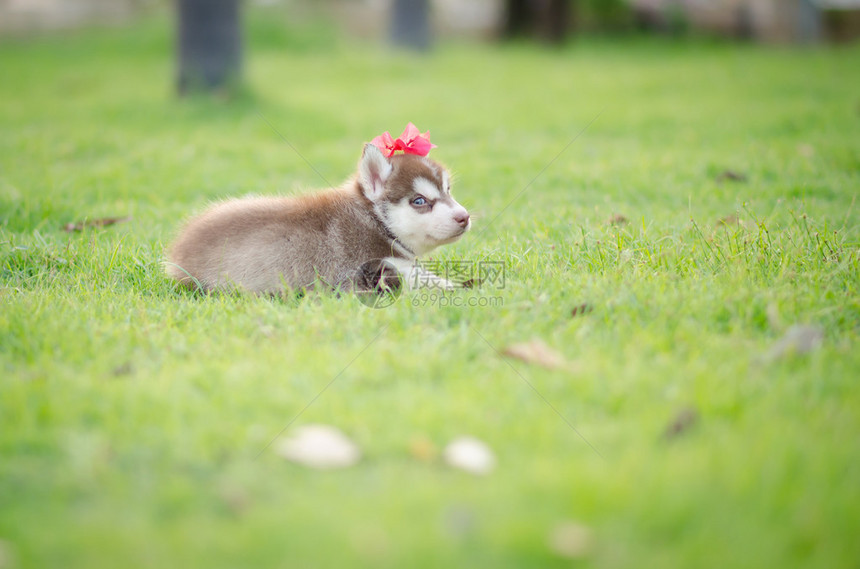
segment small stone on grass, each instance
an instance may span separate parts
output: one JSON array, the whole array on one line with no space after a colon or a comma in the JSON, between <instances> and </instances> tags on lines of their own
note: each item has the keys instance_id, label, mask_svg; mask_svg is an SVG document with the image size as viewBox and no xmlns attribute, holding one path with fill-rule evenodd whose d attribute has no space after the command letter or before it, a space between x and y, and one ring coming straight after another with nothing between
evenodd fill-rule
<instances>
[{"instance_id":1,"label":"small stone on grass","mask_svg":"<svg viewBox=\"0 0 860 569\"><path fill-rule=\"evenodd\" d=\"M476 475L487 475L495 468L496 460L492 451L485 443L473 437L463 436L455 439L444 448L443 455L445 462L451 466Z\"/></svg>"},{"instance_id":2,"label":"small stone on grass","mask_svg":"<svg viewBox=\"0 0 860 569\"><path fill-rule=\"evenodd\" d=\"M339 430L334 427L326 425L307 425L296 429L294 434L280 443L277 447L278 454L291 461L316 469L330 469L350 467L359 461L361 454L358 446Z\"/></svg>"},{"instance_id":3,"label":"small stone on grass","mask_svg":"<svg viewBox=\"0 0 860 569\"><path fill-rule=\"evenodd\" d=\"M474 532L476 525L476 517L474 511L466 505L450 505L443 513L443 528L448 535L457 538L463 538Z\"/></svg>"},{"instance_id":4,"label":"small stone on grass","mask_svg":"<svg viewBox=\"0 0 860 569\"><path fill-rule=\"evenodd\" d=\"M813 325L794 325L789 328L783 337L774 344L768 352L767 359L772 360L779 359L791 355L804 355L821 347L824 337L824 332L821 327Z\"/></svg>"}]
</instances>

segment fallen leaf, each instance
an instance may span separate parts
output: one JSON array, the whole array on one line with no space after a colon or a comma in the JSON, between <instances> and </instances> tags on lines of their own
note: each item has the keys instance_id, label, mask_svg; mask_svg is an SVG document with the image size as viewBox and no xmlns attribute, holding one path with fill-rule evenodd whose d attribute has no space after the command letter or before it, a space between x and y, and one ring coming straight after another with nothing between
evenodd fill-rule
<instances>
[{"instance_id":1,"label":"fallen leaf","mask_svg":"<svg viewBox=\"0 0 860 569\"><path fill-rule=\"evenodd\" d=\"M16 556L10 543L1 539L0 540L0 569L10 569L17 566Z\"/></svg>"},{"instance_id":2,"label":"fallen leaf","mask_svg":"<svg viewBox=\"0 0 860 569\"><path fill-rule=\"evenodd\" d=\"M282 441L277 447L277 452L286 459L315 469L328 469L348 467L357 463L361 455L358 446L339 430L334 427L325 425L306 425L297 429L294 435Z\"/></svg>"},{"instance_id":3,"label":"fallen leaf","mask_svg":"<svg viewBox=\"0 0 860 569\"><path fill-rule=\"evenodd\" d=\"M593 311L593 307L588 303L584 303L576 306L571 310L571 317L582 316Z\"/></svg>"},{"instance_id":4,"label":"fallen leaf","mask_svg":"<svg viewBox=\"0 0 860 569\"><path fill-rule=\"evenodd\" d=\"M717 220L716 225L719 226L723 226L738 225L741 223L739 218L735 214L731 214L720 218Z\"/></svg>"},{"instance_id":5,"label":"fallen leaf","mask_svg":"<svg viewBox=\"0 0 860 569\"><path fill-rule=\"evenodd\" d=\"M503 352L506 356L521 360L527 363L538 365L548 369L555 369L566 367L567 363L564 357L559 353L548 346L541 339L534 339L528 342L516 344L507 347Z\"/></svg>"},{"instance_id":6,"label":"fallen leaf","mask_svg":"<svg viewBox=\"0 0 860 569\"><path fill-rule=\"evenodd\" d=\"M685 407L679 411L673 419L667 426L664 431L663 436L664 440L671 440L686 432L698 422L699 414L695 408L691 407Z\"/></svg>"},{"instance_id":7,"label":"fallen leaf","mask_svg":"<svg viewBox=\"0 0 860 569\"><path fill-rule=\"evenodd\" d=\"M93 227L104 227L119 223L127 222L131 219L130 215L125 217L114 217L86 220L74 223L69 223L62 227L65 232L76 232L83 231L84 228Z\"/></svg>"},{"instance_id":8,"label":"fallen leaf","mask_svg":"<svg viewBox=\"0 0 860 569\"><path fill-rule=\"evenodd\" d=\"M610 225L625 225L630 222L624 215L618 214L614 214L608 219L606 223Z\"/></svg>"},{"instance_id":9,"label":"fallen leaf","mask_svg":"<svg viewBox=\"0 0 860 569\"><path fill-rule=\"evenodd\" d=\"M423 462L432 462L438 455L439 451L433 441L426 437L422 436L412 437L409 443L409 453L415 458Z\"/></svg>"},{"instance_id":10,"label":"fallen leaf","mask_svg":"<svg viewBox=\"0 0 860 569\"><path fill-rule=\"evenodd\" d=\"M121 376L125 376L130 374L135 370L130 362L125 362L113 368L112 375L116 377Z\"/></svg>"},{"instance_id":11,"label":"fallen leaf","mask_svg":"<svg viewBox=\"0 0 860 569\"><path fill-rule=\"evenodd\" d=\"M361 558L369 560L375 565L390 565L384 562L390 554L391 546L391 538L387 530L382 526L370 523L366 519L361 522L356 524L348 532L348 541L352 548L353 552L357 554Z\"/></svg>"},{"instance_id":12,"label":"fallen leaf","mask_svg":"<svg viewBox=\"0 0 860 569\"><path fill-rule=\"evenodd\" d=\"M451 466L476 475L487 475L495 468L496 460L494 454L486 444L474 437L464 436L454 440L445 447L443 454L445 462Z\"/></svg>"},{"instance_id":13,"label":"fallen leaf","mask_svg":"<svg viewBox=\"0 0 860 569\"><path fill-rule=\"evenodd\" d=\"M240 487L231 485L229 486L225 485L219 489L218 494L222 502L231 513L236 516L241 516L247 511L251 504L247 491Z\"/></svg>"},{"instance_id":14,"label":"fallen leaf","mask_svg":"<svg viewBox=\"0 0 860 569\"><path fill-rule=\"evenodd\" d=\"M580 523L568 521L561 523L554 527L550 533L548 543L551 550L559 556L570 559L579 559L588 555L592 549L593 541L593 533L590 528Z\"/></svg>"},{"instance_id":15,"label":"fallen leaf","mask_svg":"<svg viewBox=\"0 0 860 569\"><path fill-rule=\"evenodd\" d=\"M728 169L723 171L716 176L716 180L720 182L728 180L728 181L743 182L747 181L747 177L745 174L732 170Z\"/></svg>"},{"instance_id":16,"label":"fallen leaf","mask_svg":"<svg viewBox=\"0 0 860 569\"><path fill-rule=\"evenodd\" d=\"M800 355L806 354L817 349L822 345L824 338L824 331L821 327L813 325L794 325L787 330L784 336L773 345L767 354L767 359L774 360L793 354Z\"/></svg>"}]
</instances>

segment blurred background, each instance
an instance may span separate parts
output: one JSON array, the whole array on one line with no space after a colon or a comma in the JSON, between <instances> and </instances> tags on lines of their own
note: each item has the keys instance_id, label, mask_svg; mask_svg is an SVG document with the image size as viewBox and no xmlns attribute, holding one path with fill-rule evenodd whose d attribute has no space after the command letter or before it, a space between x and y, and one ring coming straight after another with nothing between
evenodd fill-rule
<instances>
[{"instance_id":1,"label":"blurred background","mask_svg":"<svg viewBox=\"0 0 860 569\"><path fill-rule=\"evenodd\" d=\"M548 41L562 41L573 33L608 33L703 34L764 42L785 43L825 41L836 42L849 41L860 36L860 0L468 0L247 0L177 0L174 4L163 0L0 0L0 33L7 35L50 32L96 25L124 24L157 12L176 8L187 11L186 16L214 22L205 12L262 8L290 14L292 18L313 16L328 20L346 34L363 37L386 37L426 47L434 40L455 37L494 39L515 36L532 36ZM401 32L415 32L422 24L427 26L427 35L405 39Z\"/></svg>"},{"instance_id":2,"label":"blurred background","mask_svg":"<svg viewBox=\"0 0 860 569\"><path fill-rule=\"evenodd\" d=\"M171 3L164 0L0 0L0 36L14 37L60 33L73 29L106 26L126 26L132 22L175 15L176 89L181 94L193 90L218 90L223 95L241 84L247 11L256 37L279 36L287 42L334 43L336 38L376 39L406 49L425 51L448 39L489 41L528 40L560 46L580 34L620 36L643 35L718 37L750 42L796 44L849 42L860 36L860 0L473 0L466 2L451 0L177 0Z\"/></svg>"},{"instance_id":3,"label":"blurred background","mask_svg":"<svg viewBox=\"0 0 860 569\"><path fill-rule=\"evenodd\" d=\"M843 41L858 37L860 33L860 0L468 0L257 0L246 2L238 0L214 0L207 2L180 1L179 5L207 4L211 7L244 4L266 7L313 10L328 17L350 33L365 36L378 36L384 33L398 11L409 12L431 19L432 30L441 37L462 36L489 38L512 33L529 31L553 38L580 31L680 33L697 32L769 42ZM0 33L19 34L72 28L90 25L128 22L167 5L164 0L0 0ZM409 18L402 17L399 23L404 25Z\"/></svg>"},{"instance_id":4,"label":"blurred background","mask_svg":"<svg viewBox=\"0 0 860 569\"><path fill-rule=\"evenodd\" d=\"M557 40L568 34L586 31L613 32L702 33L767 42L843 41L857 38L860 33L860 0L472 0L465 2L453 0L258 0L243 2L239 0L214 0L207 2L179 0L178 5L206 4L210 7L245 5L317 12L335 22L345 31L355 35L376 37L386 33L392 24L414 25L411 19L427 18L434 34L441 38L456 36L491 38L520 33L530 33ZM0 33L21 34L73 28L97 24L126 23L153 11L167 9L169 3L162 0L0 0Z\"/></svg>"}]
</instances>

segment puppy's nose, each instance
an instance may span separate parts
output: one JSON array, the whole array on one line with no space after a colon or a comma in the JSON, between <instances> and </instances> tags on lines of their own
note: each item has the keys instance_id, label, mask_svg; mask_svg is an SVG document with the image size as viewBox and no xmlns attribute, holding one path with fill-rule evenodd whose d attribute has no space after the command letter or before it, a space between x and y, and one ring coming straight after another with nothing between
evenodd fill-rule
<instances>
[{"instance_id":1,"label":"puppy's nose","mask_svg":"<svg viewBox=\"0 0 860 569\"><path fill-rule=\"evenodd\" d=\"M456 213L454 216L454 220L462 227L465 227L469 224L470 216L468 212L464 210L464 211Z\"/></svg>"}]
</instances>

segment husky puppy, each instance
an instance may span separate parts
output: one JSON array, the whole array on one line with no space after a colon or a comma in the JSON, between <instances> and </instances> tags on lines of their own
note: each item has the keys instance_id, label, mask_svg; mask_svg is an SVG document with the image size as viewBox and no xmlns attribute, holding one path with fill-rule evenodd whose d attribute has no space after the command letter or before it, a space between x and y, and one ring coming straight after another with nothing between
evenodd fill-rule
<instances>
[{"instance_id":1,"label":"husky puppy","mask_svg":"<svg viewBox=\"0 0 860 569\"><path fill-rule=\"evenodd\" d=\"M364 263L378 261L399 272L407 286L453 288L452 283L423 271L415 265L415 259L441 245L455 242L471 227L470 214L451 195L449 173L442 165L424 156L397 154L387 158L374 144L366 144L355 175L340 188L302 197L252 198L236 199L217 204L187 223L168 252L167 274L178 282L207 291L236 289L258 293L277 293L286 289L308 288L320 283L344 290L354 289Z\"/></svg>"}]
</instances>

